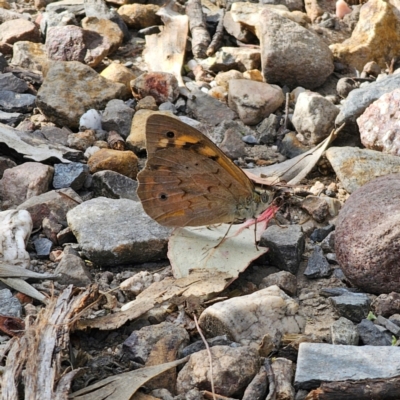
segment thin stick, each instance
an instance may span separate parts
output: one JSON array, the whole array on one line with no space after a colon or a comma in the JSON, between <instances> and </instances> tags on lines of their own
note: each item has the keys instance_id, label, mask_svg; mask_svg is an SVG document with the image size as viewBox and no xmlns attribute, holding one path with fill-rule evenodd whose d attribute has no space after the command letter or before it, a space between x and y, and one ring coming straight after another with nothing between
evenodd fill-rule
<instances>
[{"instance_id":1,"label":"thin stick","mask_svg":"<svg viewBox=\"0 0 400 400\"><path fill-rule=\"evenodd\" d=\"M213 372L212 357L209 345L204 336L198 324L198 322L196 316L193 314L195 324L198 331L206 347L208 353L210 365L210 374L211 388L213 396L213 399L216 400L215 391L214 389Z\"/></svg>"}]
</instances>

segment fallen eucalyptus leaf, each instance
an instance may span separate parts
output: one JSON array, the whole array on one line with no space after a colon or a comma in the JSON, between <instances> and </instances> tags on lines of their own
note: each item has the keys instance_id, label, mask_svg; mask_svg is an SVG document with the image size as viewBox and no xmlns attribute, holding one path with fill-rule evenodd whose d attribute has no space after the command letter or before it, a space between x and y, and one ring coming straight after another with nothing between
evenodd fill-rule
<instances>
[{"instance_id":1,"label":"fallen eucalyptus leaf","mask_svg":"<svg viewBox=\"0 0 400 400\"><path fill-rule=\"evenodd\" d=\"M41 293L28 283L21 279L15 278L0 278L0 280L8 286L32 298L42 302L42 303L46 303L47 298Z\"/></svg>"},{"instance_id":2,"label":"fallen eucalyptus leaf","mask_svg":"<svg viewBox=\"0 0 400 400\"><path fill-rule=\"evenodd\" d=\"M189 356L182 359L167 363L138 369L133 371L127 372L109 377L76 392L72 393L69 397L70 399L87 400L101 400L105 399L110 400L129 400L139 388L151 379L160 374L172 368L184 363L188 360Z\"/></svg>"}]
</instances>

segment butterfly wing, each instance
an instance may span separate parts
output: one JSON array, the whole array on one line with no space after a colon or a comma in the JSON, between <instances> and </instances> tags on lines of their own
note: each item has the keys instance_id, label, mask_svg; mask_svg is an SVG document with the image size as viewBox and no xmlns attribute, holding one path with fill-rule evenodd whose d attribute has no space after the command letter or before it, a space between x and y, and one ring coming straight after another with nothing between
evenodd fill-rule
<instances>
[{"instance_id":1,"label":"butterfly wing","mask_svg":"<svg viewBox=\"0 0 400 400\"><path fill-rule=\"evenodd\" d=\"M236 219L238 206L245 204L252 196L254 188L252 183L238 166L234 164L213 142L197 130L175 118L156 114L148 118L146 126L146 143L148 158L145 169L140 172L138 176L139 185L138 190L138 195L147 214L161 224L167 226L200 226L232 221Z\"/></svg>"}]
</instances>

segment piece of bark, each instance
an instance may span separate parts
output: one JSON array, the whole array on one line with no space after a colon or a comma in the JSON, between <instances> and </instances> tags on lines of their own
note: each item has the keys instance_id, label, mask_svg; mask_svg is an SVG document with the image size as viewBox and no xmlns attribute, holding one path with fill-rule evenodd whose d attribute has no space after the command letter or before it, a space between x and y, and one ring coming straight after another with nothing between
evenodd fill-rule
<instances>
[{"instance_id":1,"label":"piece of bark","mask_svg":"<svg viewBox=\"0 0 400 400\"><path fill-rule=\"evenodd\" d=\"M221 13L220 19L217 26L215 33L209 46L206 52L207 56L211 56L221 47L222 43L224 28L223 22L224 20L225 11L223 10Z\"/></svg>"},{"instance_id":2,"label":"piece of bark","mask_svg":"<svg viewBox=\"0 0 400 400\"><path fill-rule=\"evenodd\" d=\"M108 136L107 138L107 142L110 148L115 150L124 151L125 149L125 142L121 135L120 135L115 131L110 131Z\"/></svg>"},{"instance_id":3,"label":"piece of bark","mask_svg":"<svg viewBox=\"0 0 400 400\"><path fill-rule=\"evenodd\" d=\"M189 19L189 25L191 33L192 39L192 53L195 58L207 58L206 52L211 40L208 32L206 28L206 24L204 15L202 11L202 6L200 0L189 0L186 5L186 14Z\"/></svg>"},{"instance_id":4,"label":"piece of bark","mask_svg":"<svg viewBox=\"0 0 400 400\"><path fill-rule=\"evenodd\" d=\"M287 359L283 358L278 358L274 360L271 366L274 374L276 387L276 399L294 400L295 394L294 388L291 383L293 379L293 362Z\"/></svg>"},{"instance_id":5,"label":"piece of bark","mask_svg":"<svg viewBox=\"0 0 400 400\"><path fill-rule=\"evenodd\" d=\"M264 365L262 365L259 371L250 383L246 389L243 396L242 400L264 400L268 389L267 371Z\"/></svg>"},{"instance_id":6,"label":"piece of bark","mask_svg":"<svg viewBox=\"0 0 400 400\"><path fill-rule=\"evenodd\" d=\"M356 381L345 381L322 383L320 387L312 391L307 395L306 400L351 400L355 399L360 400L398 400L400 391L400 376L384 379L368 379Z\"/></svg>"},{"instance_id":7,"label":"piece of bark","mask_svg":"<svg viewBox=\"0 0 400 400\"><path fill-rule=\"evenodd\" d=\"M276 384L275 379L274 372L272 369L271 363L270 359L266 359L264 363L267 373L268 385L269 389L268 391L268 395L265 400L276 400Z\"/></svg>"}]
</instances>

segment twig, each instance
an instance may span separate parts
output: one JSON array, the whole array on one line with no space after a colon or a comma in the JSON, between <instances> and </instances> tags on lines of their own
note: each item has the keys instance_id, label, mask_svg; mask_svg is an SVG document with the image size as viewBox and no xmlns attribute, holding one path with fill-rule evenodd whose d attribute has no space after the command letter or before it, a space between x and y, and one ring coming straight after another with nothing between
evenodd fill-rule
<instances>
[{"instance_id":1,"label":"twig","mask_svg":"<svg viewBox=\"0 0 400 400\"><path fill-rule=\"evenodd\" d=\"M285 130L289 129L288 128L288 124L289 106L289 97L290 97L289 93L286 93L286 100L285 109L284 126Z\"/></svg>"},{"instance_id":2,"label":"twig","mask_svg":"<svg viewBox=\"0 0 400 400\"><path fill-rule=\"evenodd\" d=\"M213 393L213 399L216 400L215 391L214 389L213 372L212 357L209 345L204 336L198 324L198 322L195 314L193 314L195 324L198 331L206 347L208 353L210 365L210 376L212 395Z\"/></svg>"}]
</instances>

